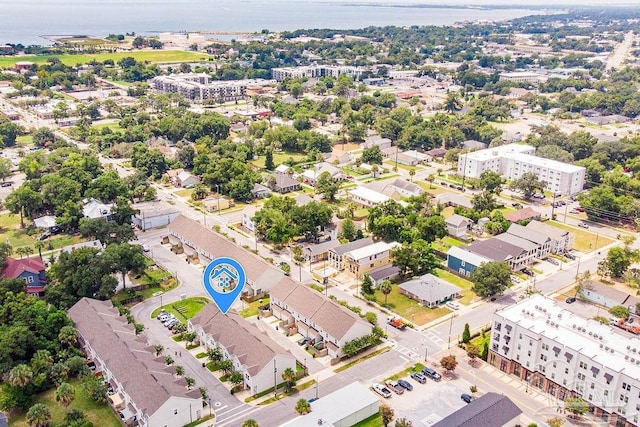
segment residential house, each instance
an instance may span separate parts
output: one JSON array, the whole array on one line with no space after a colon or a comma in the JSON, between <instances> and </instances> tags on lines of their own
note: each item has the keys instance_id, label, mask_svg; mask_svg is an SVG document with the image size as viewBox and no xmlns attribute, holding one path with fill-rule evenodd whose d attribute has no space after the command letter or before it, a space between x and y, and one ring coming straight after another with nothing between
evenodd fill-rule
<instances>
[{"instance_id":1,"label":"residential house","mask_svg":"<svg viewBox=\"0 0 640 427\"><path fill-rule=\"evenodd\" d=\"M241 217L241 225L250 231L255 233L255 223L253 219L257 211L258 211L258 207L253 205L248 205L242 210Z\"/></svg>"},{"instance_id":2,"label":"residential house","mask_svg":"<svg viewBox=\"0 0 640 427\"><path fill-rule=\"evenodd\" d=\"M526 208L505 214L504 218L508 221L515 223L522 221L533 220L540 220L541 214L530 207L526 207Z\"/></svg>"},{"instance_id":3,"label":"residential house","mask_svg":"<svg viewBox=\"0 0 640 427\"><path fill-rule=\"evenodd\" d=\"M344 180L346 177L342 170L335 166L329 163L325 162L320 163L316 164L311 168L304 171L302 175L304 183L309 185L315 187L317 181L320 176L325 173L325 172L329 174L329 177L335 180Z\"/></svg>"},{"instance_id":4,"label":"residential house","mask_svg":"<svg viewBox=\"0 0 640 427\"><path fill-rule=\"evenodd\" d=\"M132 224L139 228L141 230L146 230L154 228L162 227L167 225L181 214L180 209L160 202L153 201L151 202L141 202L132 206L139 211L132 218Z\"/></svg>"},{"instance_id":5,"label":"residential house","mask_svg":"<svg viewBox=\"0 0 640 427\"><path fill-rule=\"evenodd\" d=\"M580 297L592 303L609 308L620 305L628 308L631 313L637 313L637 304L640 303L640 299L625 292L620 291L612 287L592 280L589 280L585 282L583 289L579 293Z\"/></svg>"},{"instance_id":6,"label":"residential house","mask_svg":"<svg viewBox=\"0 0 640 427\"><path fill-rule=\"evenodd\" d=\"M362 248L373 244L373 240L368 237L357 240L341 245L335 247L329 250L329 258L330 266L336 270L341 271L345 268L345 254L356 249Z\"/></svg>"},{"instance_id":7,"label":"residential house","mask_svg":"<svg viewBox=\"0 0 640 427\"><path fill-rule=\"evenodd\" d=\"M201 182L200 178L186 171L183 171L177 175L176 180L176 186L184 188L190 188L200 183Z\"/></svg>"},{"instance_id":8,"label":"residential house","mask_svg":"<svg viewBox=\"0 0 640 427\"><path fill-rule=\"evenodd\" d=\"M508 235L507 233L503 233L501 238L494 237L483 241L476 241L467 246L467 250L475 253L495 261L503 261L508 262L514 271L518 271L532 264L534 260L535 250L535 245L532 246L531 242L526 241L526 243L512 235Z\"/></svg>"},{"instance_id":9,"label":"residential house","mask_svg":"<svg viewBox=\"0 0 640 427\"><path fill-rule=\"evenodd\" d=\"M272 190L282 194L287 193L294 191L300 190L301 184L290 176L288 173L274 173L269 176L267 182L267 186Z\"/></svg>"},{"instance_id":10,"label":"residential house","mask_svg":"<svg viewBox=\"0 0 640 427\"><path fill-rule=\"evenodd\" d=\"M189 258L190 262L198 262L205 266L218 257L231 257L241 264L245 271L246 277L246 283L242 295L248 297L257 296L270 291L284 276L283 272L250 251L237 245L196 221L180 215L168 226L168 237L171 244L181 247Z\"/></svg>"},{"instance_id":11,"label":"residential house","mask_svg":"<svg viewBox=\"0 0 640 427\"><path fill-rule=\"evenodd\" d=\"M372 270L378 268L391 265L392 259L391 251L401 245L396 242L389 243L381 241L367 246L351 250L344 254L345 269L356 276L356 278L361 278Z\"/></svg>"},{"instance_id":12,"label":"residential house","mask_svg":"<svg viewBox=\"0 0 640 427\"><path fill-rule=\"evenodd\" d=\"M323 341L331 358L335 359L344 356L342 348L347 342L371 334L371 325L356 314L320 293L306 286L297 284L288 278L278 283L270 292L270 298L273 315L282 321L283 327L295 325L300 333L316 342Z\"/></svg>"},{"instance_id":13,"label":"residential house","mask_svg":"<svg viewBox=\"0 0 640 427\"><path fill-rule=\"evenodd\" d=\"M424 189L418 185L414 183L401 178L396 178L391 185L394 191L398 192L401 196L406 197L420 196L424 193Z\"/></svg>"},{"instance_id":14,"label":"residential house","mask_svg":"<svg viewBox=\"0 0 640 427\"><path fill-rule=\"evenodd\" d=\"M388 156L389 159L400 164L407 166L415 166L426 163L430 160L430 156L419 152L415 150L408 150Z\"/></svg>"},{"instance_id":15,"label":"residential house","mask_svg":"<svg viewBox=\"0 0 640 427\"><path fill-rule=\"evenodd\" d=\"M420 277L403 283L399 285L399 292L404 295L418 302L425 307L433 308L450 300L460 297L462 289L443 280L431 274L427 274Z\"/></svg>"},{"instance_id":16,"label":"residential house","mask_svg":"<svg viewBox=\"0 0 640 427\"><path fill-rule=\"evenodd\" d=\"M44 263L40 257L33 257L16 259L11 257L6 257L7 264L1 272L2 278L19 279L26 281L26 294L33 296L43 296L47 282Z\"/></svg>"},{"instance_id":17,"label":"residential house","mask_svg":"<svg viewBox=\"0 0 640 427\"><path fill-rule=\"evenodd\" d=\"M549 225L536 220L532 220L527 224L526 228L533 231L544 234L550 238L550 249L551 253L560 254L567 252L572 248L575 236L572 232Z\"/></svg>"},{"instance_id":18,"label":"residential house","mask_svg":"<svg viewBox=\"0 0 640 427\"><path fill-rule=\"evenodd\" d=\"M105 248L100 240L91 240L93 241L88 241L74 244L63 247L59 250L62 252L69 253L79 249L88 248L92 248L101 251Z\"/></svg>"},{"instance_id":19,"label":"residential house","mask_svg":"<svg viewBox=\"0 0 640 427\"><path fill-rule=\"evenodd\" d=\"M392 265L389 265L373 269L368 273L371 278L374 285L377 286L385 280L393 280L399 278L400 274L400 268Z\"/></svg>"},{"instance_id":20,"label":"residential house","mask_svg":"<svg viewBox=\"0 0 640 427\"><path fill-rule=\"evenodd\" d=\"M184 379L177 379L175 367L166 365L163 356L156 356L154 348L150 345L145 337L135 333L133 324L129 324L110 301L100 301L87 298L83 298L67 311L78 332L78 340L88 359L95 364L95 371L101 373L101 378L112 386L114 393L108 398L125 424L143 427L156 426L181 427L204 416L202 395L198 389L189 389Z\"/></svg>"},{"instance_id":21,"label":"residential house","mask_svg":"<svg viewBox=\"0 0 640 427\"><path fill-rule=\"evenodd\" d=\"M255 183L251 191L253 198L266 198L271 196L271 190L267 187L261 184Z\"/></svg>"},{"instance_id":22,"label":"residential house","mask_svg":"<svg viewBox=\"0 0 640 427\"><path fill-rule=\"evenodd\" d=\"M356 186L358 187L348 190L348 198L354 202L359 204L365 207L373 207L383 203L387 201L391 200L391 198L383 194L365 187L361 186Z\"/></svg>"},{"instance_id":23,"label":"residential house","mask_svg":"<svg viewBox=\"0 0 640 427\"><path fill-rule=\"evenodd\" d=\"M241 373L243 378L243 388L255 395L273 387L274 369L279 380L286 369L296 370L296 359L291 353L283 348L257 327L240 316L235 311L231 311L226 314L220 312L214 304L208 303L198 314L188 321L188 330L194 332L206 349L219 348L224 358L232 361L234 370Z\"/></svg>"},{"instance_id":24,"label":"residential house","mask_svg":"<svg viewBox=\"0 0 640 427\"><path fill-rule=\"evenodd\" d=\"M235 206L234 200L223 197L217 197L215 198L208 198L203 200L202 203L204 209L210 212L215 212L224 210Z\"/></svg>"},{"instance_id":25,"label":"residential house","mask_svg":"<svg viewBox=\"0 0 640 427\"><path fill-rule=\"evenodd\" d=\"M430 150L429 150L424 153L430 156L431 156L432 161L435 159L440 159L444 158L445 154L446 154L447 150L443 148L435 148Z\"/></svg>"},{"instance_id":26,"label":"residential house","mask_svg":"<svg viewBox=\"0 0 640 427\"><path fill-rule=\"evenodd\" d=\"M507 231L508 234L511 234L527 240L537 245L536 258L541 259L547 258L551 252L551 246L552 240L545 234L515 223L512 223Z\"/></svg>"},{"instance_id":27,"label":"residential house","mask_svg":"<svg viewBox=\"0 0 640 427\"><path fill-rule=\"evenodd\" d=\"M467 140L463 142L462 141L462 146L464 149L471 150L480 150L485 149L487 148L487 144L481 142L476 140Z\"/></svg>"},{"instance_id":28,"label":"residential house","mask_svg":"<svg viewBox=\"0 0 640 427\"><path fill-rule=\"evenodd\" d=\"M445 192L438 195L435 198L437 202L445 207L453 206L454 207L461 206L467 208L473 208L472 200L468 198L459 194Z\"/></svg>"},{"instance_id":29,"label":"residential house","mask_svg":"<svg viewBox=\"0 0 640 427\"><path fill-rule=\"evenodd\" d=\"M468 277L474 269L484 263L490 262L493 260L470 251L464 248L453 246L451 246L447 252L447 268L452 271L464 277Z\"/></svg>"},{"instance_id":30,"label":"residential house","mask_svg":"<svg viewBox=\"0 0 640 427\"><path fill-rule=\"evenodd\" d=\"M47 215L48 216L44 216L37 218L33 219L33 225L37 228L41 228L49 231L53 231L54 228L57 227L57 220L55 216Z\"/></svg>"},{"instance_id":31,"label":"residential house","mask_svg":"<svg viewBox=\"0 0 640 427\"><path fill-rule=\"evenodd\" d=\"M178 168L174 169L166 170L165 174L169 179L172 184L172 185L177 186L177 179L178 175L185 172L186 171L182 168Z\"/></svg>"},{"instance_id":32,"label":"residential house","mask_svg":"<svg viewBox=\"0 0 640 427\"><path fill-rule=\"evenodd\" d=\"M491 239L496 239L506 243L520 248L526 252L526 257L532 261L527 261L527 264L532 264L537 257L539 246L535 243L528 240L507 232L508 233L502 233L495 236Z\"/></svg>"},{"instance_id":33,"label":"residential house","mask_svg":"<svg viewBox=\"0 0 640 427\"><path fill-rule=\"evenodd\" d=\"M516 405L505 395L492 392L489 392L474 400L432 425L432 427L479 427L483 426L498 427L513 427L530 424L521 420L522 410Z\"/></svg>"},{"instance_id":34,"label":"residential house","mask_svg":"<svg viewBox=\"0 0 640 427\"><path fill-rule=\"evenodd\" d=\"M105 204L92 198L85 201L83 205L83 213L84 217L92 219L103 218L106 220L113 220L115 216L112 211L114 204Z\"/></svg>"},{"instance_id":35,"label":"residential house","mask_svg":"<svg viewBox=\"0 0 640 427\"><path fill-rule=\"evenodd\" d=\"M391 147L392 143L391 139L382 137L378 135L375 135L365 139L364 143L362 144L362 148L370 148L374 146L378 146L382 151L390 147Z\"/></svg>"},{"instance_id":36,"label":"residential house","mask_svg":"<svg viewBox=\"0 0 640 427\"><path fill-rule=\"evenodd\" d=\"M312 245L306 247L303 252L306 262L313 263L329 260L330 251L340 245L340 243L337 239L333 239L328 241Z\"/></svg>"},{"instance_id":37,"label":"residential house","mask_svg":"<svg viewBox=\"0 0 640 427\"><path fill-rule=\"evenodd\" d=\"M455 214L450 217L445 219L445 223L447 228L448 234L454 237L459 238L466 238L469 229L473 224L472 220L463 216Z\"/></svg>"}]
</instances>

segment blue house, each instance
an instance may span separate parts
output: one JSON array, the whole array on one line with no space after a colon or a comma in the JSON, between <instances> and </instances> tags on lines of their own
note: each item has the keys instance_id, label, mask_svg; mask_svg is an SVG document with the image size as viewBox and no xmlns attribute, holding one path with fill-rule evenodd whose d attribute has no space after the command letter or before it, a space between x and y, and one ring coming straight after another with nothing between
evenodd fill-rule
<instances>
[{"instance_id":1,"label":"blue house","mask_svg":"<svg viewBox=\"0 0 640 427\"><path fill-rule=\"evenodd\" d=\"M1 275L5 278L21 279L25 281L26 285L26 294L33 296L43 296L47 282L45 272L45 267L41 258L39 257L15 259L7 256L7 265L2 271Z\"/></svg>"},{"instance_id":2,"label":"blue house","mask_svg":"<svg viewBox=\"0 0 640 427\"><path fill-rule=\"evenodd\" d=\"M492 260L459 247L453 246L447 251L447 266L450 270L455 272L462 276L469 276L476 267L484 263L490 262Z\"/></svg>"}]
</instances>

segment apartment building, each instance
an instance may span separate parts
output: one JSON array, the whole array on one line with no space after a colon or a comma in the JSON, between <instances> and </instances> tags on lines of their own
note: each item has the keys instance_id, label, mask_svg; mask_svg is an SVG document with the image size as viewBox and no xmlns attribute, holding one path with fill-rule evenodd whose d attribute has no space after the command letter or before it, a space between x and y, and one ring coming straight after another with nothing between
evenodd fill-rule
<instances>
[{"instance_id":1,"label":"apartment building","mask_svg":"<svg viewBox=\"0 0 640 427\"><path fill-rule=\"evenodd\" d=\"M261 87L273 84L274 82L267 80L259 79L224 81L219 81L211 80L207 74L203 73L185 73L183 74L176 74L157 76L149 80L150 86L157 91L165 93L177 93L191 100L222 100L226 102L243 99L247 94L247 89L253 87Z\"/></svg>"},{"instance_id":2,"label":"apartment building","mask_svg":"<svg viewBox=\"0 0 640 427\"><path fill-rule=\"evenodd\" d=\"M553 398L558 399L557 406L563 406L566 399L578 396L588 402L592 414L610 425L623 426L639 426L640 400L640 339L592 319L584 318L561 307L558 301L536 294L513 305L496 312L493 317L488 362L502 371L526 381L529 385L547 393Z\"/></svg>"},{"instance_id":3,"label":"apartment building","mask_svg":"<svg viewBox=\"0 0 640 427\"><path fill-rule=\"evenodd\" d=\"M365 70L363 68L351 66L316 65L310 65L308 66L274 68L271 70L273 79L279 82L284 80L287 78L319 78L328 76L335 77L342 75L347 75L352 76L355 80L359 79Z\"/></svg>"},{"instance_id":4,"label":"apartment building","mask_svg":"<svg viewBox=\"0 0 640 427\"><path fill-rule=\"evenodd\" d=\"M278 383L281 382L281 374L289 368L296 372L296 360L294 356L274 341L265 333L233 311L226 314L221 313L213 304L207 304L198 314L188 321L188 329L195 332L207 349L218 347L224 358L231 361L235 370L242 373L244 381L243 386L252 394L256 394L268 389L274 387L274 369L277 373L276 378Z\"/></svg>"},{"instance_id":5,"label":"apartment building","mask_svg":"<svg viewBox=\"0 0 640 427\"><path fill-rule=\"evenodd\" d=\"M494 171L509 181L516 180L526 173L535 173L539 179L547 183L546 189L559 195L572 195L582 191L585 180L585 168L557 161L534 156L535 148L531 146L518 144L509 144L459 155L457 173L461 176L479 178L484 171Z\"/></svg>"},{"instance_id":6,"label":"apartment building","mask_svg":"<svg viewBox=\"0 0 640 427\"><path fill-rule=\"evenodd\" d=\"M201 394L197 388L189 390L184 381L175 375L175 366L166 366L163 356L156 356L154 349L143 336L136 335L133 325L127 323L110 301L101 301L87 298L83 298L67 311L78 332L78 339L89 361L95 364L96 373L100 372L103 379L112 386L114 393L109 396L109 401L126 425L180 427L195 421L203 416L203 402Z\"/></svg>"}]
</instances>

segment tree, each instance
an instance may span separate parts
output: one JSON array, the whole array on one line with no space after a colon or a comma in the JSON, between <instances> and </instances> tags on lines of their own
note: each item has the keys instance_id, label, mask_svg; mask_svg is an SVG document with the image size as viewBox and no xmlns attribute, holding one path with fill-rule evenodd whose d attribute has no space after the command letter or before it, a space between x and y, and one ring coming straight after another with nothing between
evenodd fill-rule
<instances>
[{"instance_id":1,"label":"tree","mask_svg":"<svg viewBox=\"0 0 640 427\"><path fill-rule=\"evenodd\" d=\"M12 386L16 387L23 388L30 384L33 378L33 372L29 366L25 364L20 364L15 366L10 370L8 375L7 382Z\"/></svg>"},{"instance_id":2,"label":"tree","mask_svg":"<svg viewBox=\"0 0 640 427\"><path fill-rule=\"evenodd\" d=\"M87 425L86 416L84 412L78 409L73 409L65 414L65 426L72 427L82 427Z\"/></svg>"},{"instance_id":3,"label":"tree","mask_svg":"<svg viewBox=\"0 0 640 427\"><path fill-rule=\"evenodd\" d=\"M40 194L23 185L21 187L9 194L5 200L5 205L8 210L13 213L20 213L21 228L25 228L24 221L24 216L31 217L34 212L35 212L42 202L42 198Z\"/></svg>"},{"instance_id":4,"label":"tree","mask_svg":"<svg viewBox=\"0 0 640 427\"><path fill-rule=\"evenodd\" d=\"M107 395L108 389L102 378L99 378L92 375L89 375L83 378L82 386L84 390L95 402L100 403L106 403L107 399Z\"/></svg>"},{"instance_id":5,"label":"tree","mask_svg":"<svg viewBox=\"0 0 640 427\"><path fill-rule=\"evenodd\" d=\"M219 362L219 367L223 372L226 375L230 374L233 370L233 365L232 361L228 359L224 359Z\"/></svg>"},{"instance_id":6,"label":"tree","mask_svg":"<svg viewBox=\"0 0 640 427\"><path fill-rule=\"evenodd\" d=\"M605 259L599 262L598 269L599 274L615 278L622 278L633 262L638 259L638 251L630 249L629 247L614 247L609 250Z\"/></svg>"},{"instance_id":7,"label":"tree","mask_svg":"<svg viewBox=\"0 0 640 427\"><path fill-rule=\"evenodd\" d=\"M283 371L282 376L283 381L284 379L285 385L285 390L287 393L292 391L296 384L296 380L297 380L295 371L291 368L287 368Z\"/></svg>"},{"instance_id":8,"label":"tree","mask_svg":"<svg viewBox=\"0 0 640 427\"><path fill-rule=\"evenodd\" d=\"M108 245L101 256L104 261L111 269L111 271L117 271L121 273L122 277L122 282L123 288L126 288L126 276L130 271L136 273L142 273L142 272L146 266L146 258L140 245L132 245L127 243L126 243Z\"/></svg>"},{"instance_id":9,"label":"tree","mask_svg":"<svg viewBox=\"0 0 640 427\"><path fill-rule=\"evenodd\" d=\"M42 250L45 246L45 245L44 241L40 240L36 240L34 243L34 247L38 252L39 257L42 259Z\"/></svg>"},{"instance_id":10,"label":"tree","mask_svg":"<svg viewBox=\"0 0 640 427\"><path fill-rule=\"evenodd\" d=\"M307 414L311 412L311 406L307 399L301 398L296 402L295 409L299 414L303 415Z\"/></svg>"},{"instance_id":11,"label":"tree","mask_svg":"<svg viewBox=\"0 0 640 427\"><path fill-rule=\"evenodd\" d=\"M45 404L41 403L36 403L28 410L26 418L27 422L30 427L47 427L51 421L51 413L49 409Z\"/></svg>"},{"instance_id":12,"label":"tree","mask_svg":"<svg viewBox=\"0 0 640 427\"><path fill-rule=\"evenodd\" d=\"M432 272L438 266L438 262L429 243L422 239L418 239L408 243L403 243L402 246L392 250L392 255L393 259L392 264L400 269L400 276L404 278L409 277L418 276Z\"/></svg>"},{"instance_id":13,"label":"tree","mask_svg":"<svg viewBox=\"0 0 640 427\"><path fill-rule=\"evenodd\" d=\"M589 405L582 398L578 397L568 398L565 402L565 409L572 414L577 417L584 415L589 409Z\"/></svg>"},{"instance_id":14,"label":"tree","mask_svg":"<svg viewBox=\"0 0 640 427\"><path fill-rule=\"evenodd\" d=\"M363 295L368 296L373 295L374 293L373 285L373 281L370 275L369 274L365 274L362 281L361 290Z\"/></svg>"},{"instance_id":15,"label":"tree","mask_svg":"<svg viewBox=\"0 0 640 427\"><path fill-rule=\"evenodd\" d=\"M622 318L626 319L629 315L629 309L626 307L622 305L619 305L612 307L609 309L609 313L613 316L617 317L618 318Z\"/></svg>"},{"instance_id":16,"label":"tree","mask_svg":"<svg viewBox=\"0 0 640 427\"><path fill-rule=\"evenodd\" d=\"M550 427L562 427L564 423L564 420L560 417L557 416L546 420L546 424Z\"/></svg>"},{"instance_id":17,"label":"tree","mask_svg":"<svg viewBox=\"0 0 640 427\"><path fill-rule=\"evenodd\" d=\"M164 350L164 346L160 344L156 344L155 346L154 344L154 349L156 357L158 357L162 354Z\"/></svg>"},{"instance_id":18,"label":"tree","mask_svg":"<svg viewBox=\"0 0 640 427\"><path fill-rule=\"evenodd\" d=\"M480 348L476 345L472 344L468 344L466 348L467 354L467 355L471 360L472 365L476 358L480 356L481 352Z\"/></svg>"},{"instance_id":19,"label":"tree","mask_svg":"<svg viewBox=\"0 0 640 427\"><path fill-rule=\"evenodd\" d=\"M395 427L411 427L413 426L412 422L403 417L396 420L395 425Z\"/></svg>"},{"instance_id":20,"label":"tree","mask_svg":"<svg viewBox=\"0 0 640 427\"><path fill-rule=\"evenodd\" d=\"M446 356L441 359L440 364L448 373L453 373L453 372L457 366L457 362L455 356L453 355L448 355L450 356Z\"/></svg>"},{"instance_id":21,"label":"tree","mask_svg":"<svg viewBox=\"0 0 640 427\"><path fill-rule=\"evenodd\" d=\"M254 419L247 419L242 423L242 427L259 427L259 426L258 422Z\"/></svg>"},{"instance_id":22,"label":"tree","mask_svg":"<svg viewBox=\"0 0 640 427\"><path fill-rule=\"evenodd\" d=\"M414 175L415 177L416 172L415 168L413 168L409 170L409 172L411 183L413 180Z\"/></svg>"},{"instance_id":23,"label":"tree","mask_svg":"<svg viewBox=\"0 0 640 427\"><path fill-rule=\"evenodd\" d=\"M32 135L34 145L42 147L47 143L52 143L56 141L55 133L50 128L41 127L35 131Z\"/></svg>"},{"instance_id":24,"label":"tree","mask_svg":"<svg viewBox=\"0 0 640 427\"><path fill-rule=\"evenodd\" d=\"M356 227L354 221L350 218L346 218L342 223L341 227L341 231L339 237L346 240L350 242L356 239L357 232Z\"/></svg>"},{"instance_id":25,"label":"tree","mask_svg":"<svg viewBox=\"0 0 640 427\"><path fill-rule=\"evenodd\" d=\"M387 303L387 298L390 293L391 293L392 289L392 283L387 279L386 279L377 287L384 296L385 300L385 306Z\"/></svg>"},{"instance_id":26,"label":"tree","mask_svg":"<svg viewBox=\"0 0 640 427\"><path fill-rule=\"evenodd\" d=\"M432 185L435 179L435 176L433 174L429 174L426 179L429 183L429 189L432 189Z\"/></svg>"},{"instance_id":27,"label":"tree","mask_svg":"<svg viewBox=\"0 0 640 427\"><path fill-rule=\"evenodd\" d=\"M228 381L232 384L234 388L243 383L244 379L242 373L241 373L237 371L232 371L228 376Z\"/></svg>"},{"instance_id":28,"label":"tree","mask_svg":"<svg viewBox=\"0 0 640 427\"><path fill-rule=\"evenodd\" d=\"M194 378L190 377L184 377L185 381L187 384L187 388L190 389L194 386L195 382L196 382Z\"/></svg>"},{"instance_id":29,"label":"tree","mask_svg":"<svg viewBox=\"0 0 640 427\"><path fill-rule=\"evenodd\" d=\"M447 112L452 113L461 109L462 108L462 104L460 100L460 96L458 92L448 91L444 102L443 107Z\"/></svg>"},{"instance_id":30,"label":"tree","mask_svg":"<svg viewBox=\"0 0 640 427\"><path fill-rule=\"evenodd\" d=\"M70 383L62 382L57 388L55 392L55 400L66 409L75 399L75 389Z\"/></svg>"},{"instance_id":31,"label":"tree","mask_svg":"<svg viewBox=\"0 0 640 427\"><path fill-rule=\"evenodd\" d=\"M489 212L493 211L496 207L496 201L493 193L486 190L473 196L472 201L473 209L476 211L481 213L485 212Z\"/></svg>"},{"instance_id":32,"label":"tree","mask_svg":"<svg viewBox=\"0 0 640 427\"><path fill-rule=\"evenodd\" d=\"M381 404L379 408L381 417L382 419L383 426L388 426L389 424L393 419L395 415L394 409L385 404Z\"/></svg>"},{"instance_id":33,"label":"tree","mask_svg":"<svg viewBox=\"0 0 640 427\"><path fill-rule=\"evenodd\" d=\"M471 337L470 331L470 327L468 323L465 323L464 329L462 335L462 342L466 344L470 341Z\"/></svg>"},{"instance_id":34,"label":"tree","mask_svg":"<svg viewBox=\"0 0 640 427\"><path fill-rule=\"evenodd\" d=\"M502 292L506 289L512 286L511 275L511 268L507 262L495 261L491 261L476 267L472 272L469 279L473 284L472 290L478 295L482 297L492 296Z\"/></svg>"},{"instance_id":35,"label":"tree","mask_svg":"<svg viewBox=\"0 0 640 427\"><path fill-rule=\"evenodd\" d=\"M273 170L275 167L273 159L273 152L274 151L270 150L266 152L265 167L265 169L269 170Z\"/></svg>"},{"instance_id":36,"label":"tree","mask_svg":"<svg viewBox=\"0 0 640 427\"><path fill-rule=\"evenodd\" d=\"M342 182L341 180L331 177L330 172L324 171L318 178L315 185L316 191L320 194L322 194L325 199L331 202L335 201L335 197L337 193L340 189Z\"/></svg>"},{"instance_id":37,"label":"tree","mask_svg":"<svg viewBox=\"0 0 640 427\"><path fill-rule=\"evenodd\" d=\"M78 335L78 333L74 326L65 326L60 329L58 336L58 340L63 344L72 347L76 344Z\"/></svg>"},{"instance_id":38,"label":"tree","mask_svg":"<svg viewBox=\"0 0 640 427\"><path fill-rule=\"evenodd\" d=\"M499 173L492 171L488 170L483 172L480 176L480 187L493 194L498 195L501 191L502 187L501 187L503 180Z\"/></svg>"},{"instance_id":39,"label":"tree","mask_svg":"<svg viewBox=\"0 0 640 427\"><path fill-rule=\"evenodd\" d=\"M177 377L178 376L183 376L185 371L183 366L176 366L175 368Z\"/></svg>"},{"instance_id":40,"label":"tree","mask_svg":"<svg viewBox=\"0 0 640 427\"><path fill-rule=\"evenodd\" d=\"M3 182L7 179L6 178L11 176L12 174L12 161L6 158L0 158L0 178Z\"/></svg>"},{"instance_id":41,"label":"tree","mask_svg":"<svg viewBox=\"0 0 640 427\"><path fill-rule=\"evenodd\" d=\"M382 151L378 145L373 145L372 147L366 148L363 150L361 158L362 163L375 164L381 165L383 161L384 157Z\"/></svg>"},{"instance_id":42,"label":"tree","mask_svg":"<svg viewBox=\"0 0 640 427\"><path fill-rule=\"evenodd\" d=\"M543 192L547 184L546 181L540 180L536 174L532 172L527 172L529 173L524 173L521 177L511 182L510 187L513 190L520 190L523 192L523 196L527 199L531 198L536 191L537 190Z\"/></svg>"},{"instance_id":43,"label":"tree","mask_svg":"<svg viewBox=\"0 0 640 427\"><path fill-rule=\"evenodd\" d=\"M214 347L207 350L207 357L211 362L216 363L220 362L222 359L222 353L221 351L218 347Z\"/></svg>"}]
</instances>

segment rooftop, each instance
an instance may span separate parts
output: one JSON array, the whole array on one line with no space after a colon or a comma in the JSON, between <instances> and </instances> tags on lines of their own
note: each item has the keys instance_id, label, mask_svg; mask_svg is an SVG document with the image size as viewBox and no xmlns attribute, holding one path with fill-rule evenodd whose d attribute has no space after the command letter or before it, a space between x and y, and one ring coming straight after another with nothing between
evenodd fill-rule
<instances>
[{"instance_id":1,"label":"rooftop","mask_svg":"<svg viewBox=\"0 0 640 427\"><path fill-rule=\"evenodd\" d=\"M340 256L346 253L363 247L368 246L373 244L373 240L371 238L367 237L350 242L336 247L332 249L332 253L333 252Z\"/></svg>"},{"instance_id":2,"label":"rooftop","mask_svg":"<svg viewBox=\"0 0 640 427\"><path fill-rule=\"evenodd\" d=\"M431 426L433 427L490 427L506 425L512 420L521 414L522 410L517 406L506 396L491 392L489 392L473 401Z\"/></svg>"},{"instance_id":3,"label":"rooftop","mask_svg":"<svg viewBox=\"0 0 640 427\"><path fill-rule=\"evenodd\" d=\"M492 261L492 260L483 256L467 250L461 247L451 246L447 252L447 255L463 260L470 263L475 266L478 266L484 263Z\"/></svg>"},{"instance_id":4,"label":"rooftop","mask_svg":"<svg viewBox=\"0 0 640 427\"><path fill-rule=\"evenodd\" d=\"M519 237L535 243L539 245L545 244L549 239L547 235L538 231L513 223L506 232Z\"/></svg>"},{"instance_id":5,"label":"rooftop","mask_svg":"<svg viewBox=\"0 0 640 427\"><path fill-rule=\"evenodd\" d=\"M348 191L353 196L355 196L374 204L381 203L391 200L390 197L376 191L367 188L365 187L359 186L355 188Z\"/></svg>"},{"instance_id":6,"label":"rooftop","mask_svg":"<svg viewBox=\"0 0 640 427\"><path fill-rule=\"evenodd\" d=\"M443 280L432 274L427 274L417 278L406 282L399 285L400 288L414 295L423 300L431 302L440 301L450 297L451 295L460 293L462 289Z\"/></svg>"},{"instance_id":7,"label":"rooftop","mask_svg":"<svg viewBox=\"0 0 640 427\"><path fill-rule=\"evenodd\" d=\"M526 229L536 231L544 234L555 240L560 240L565 239L570 232L566 230L546 224L536 220L532 220L527 224Z\"/></svg>"},{"instance_id":8,"label":"rooftop","mask_svg":"<svg viewBox=\"0 0 640 427\"><path fill-rule=\"evenodd\" d=\"M401 244L394 242L389 243L382 241L370 245L349 251L346 255L354 260L358 260L382 253L386 251L390 251Z\"/></svg>"}]
</instances>

